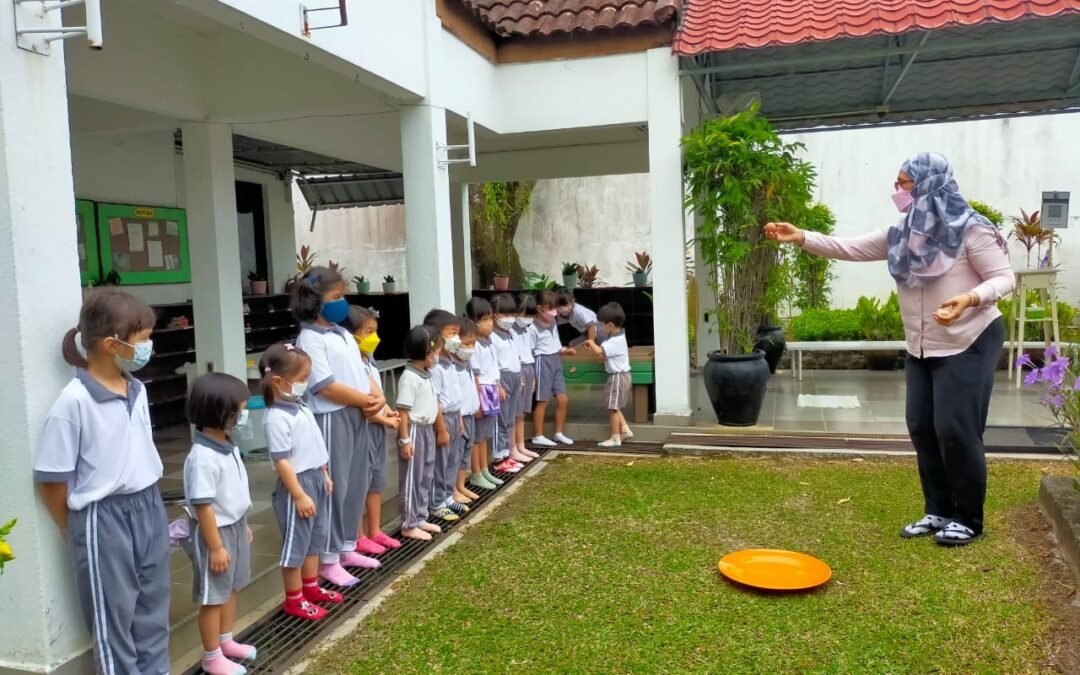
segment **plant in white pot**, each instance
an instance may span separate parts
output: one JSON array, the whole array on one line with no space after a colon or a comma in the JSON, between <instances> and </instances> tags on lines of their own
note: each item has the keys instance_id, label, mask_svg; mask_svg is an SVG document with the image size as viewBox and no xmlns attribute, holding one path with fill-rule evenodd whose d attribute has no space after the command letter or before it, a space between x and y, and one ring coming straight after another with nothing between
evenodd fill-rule
<instances>
[{"instance_id":1,"label":"plant in white pot","mask_svg":"<svg viewBox=\"0 0 1080 675\"><path fill-rule=\"evenodd\" d=\"M396 292L396 284L395 280L393 276L388 274L384 277L383 282L383 292L387 294L391 294Z\"/></svg>"},{"instance_id":2,"label":"plant in white pot","mask_svg":"<svg viewBox=\"0 0 1080 675\"><path fill-rule=\"evenodd\" d=\"M567 288L574 288L578 286L579 281L580 267L578 263L570 262L564 262L562 266L562 270L563 286Z\"/></svg>"}]
</instances>

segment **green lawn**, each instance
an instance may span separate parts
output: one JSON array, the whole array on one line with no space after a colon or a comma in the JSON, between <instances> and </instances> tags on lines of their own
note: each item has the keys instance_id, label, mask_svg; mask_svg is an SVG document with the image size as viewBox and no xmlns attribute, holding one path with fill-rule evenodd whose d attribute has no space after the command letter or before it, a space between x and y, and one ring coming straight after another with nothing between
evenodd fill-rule
<instances>
[{"instance_id":1,"label":"green lawn","mask_svg":"<svg viewBox=\"0 0 1080 675\"><path fill-rule=\"evenodd\" d=\"M719 672L723 673L1036 673L1045 661L1052 617L1041 595L1038 556L1011 536L1010 525L1020 510L1035 503L1039 478L1047 468L1034 463L991 463L987 538L969 547L948 551L927 540L905 541L896 536L899 526L922 512L914 461L747 459L629 459L562 456L526 484L504 506L399 590L371 617L307 671L315 673L544 672L591 673ZM833 567L833 581L817 592L794 595L763 595L730 585L716 571L717 560L728 551L751 547L786 548L819 556Z\"/></svg>"}]
</instances>

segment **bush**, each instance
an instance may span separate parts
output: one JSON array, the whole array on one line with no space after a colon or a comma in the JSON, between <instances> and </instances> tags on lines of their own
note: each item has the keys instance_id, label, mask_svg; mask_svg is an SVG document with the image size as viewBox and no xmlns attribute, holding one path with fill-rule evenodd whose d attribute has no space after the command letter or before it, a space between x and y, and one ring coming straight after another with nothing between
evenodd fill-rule
<instances>
[{"instance_id":1,"label":"bush","mask_svg":"<svg viewBox=\"0 0 1080 675\"><path fill-rule=\"evenodd\" d=\"M858 315L855 310L814 309L806 311L792 319L790 328L793 341L849 341L862 339Z\"/></svg>"},{"instance_id":2,"label":"bush","mask_svg":"<svg viewBox=\"0 0 1080 675\"><path fill-rule=\"evenodd\" d=\"M969 200L969 204L973 210L986 218L996 227L1000 229L1003 224L1005 219L1002 213L985 203L975 200Z\"/></svg>"},{"instance_id":3,"label":"bush","mask_svg":"<svg viewBox=\"0 0 1080 675\"><path fill-rule=\"evenodd\" d=\"M905 335L897 292L893 292L884 304L877 299L864 296L860 298L855 311L858 317L860 333L863 339L877 341L902 340Z\"/></svg>"}]
</instances>

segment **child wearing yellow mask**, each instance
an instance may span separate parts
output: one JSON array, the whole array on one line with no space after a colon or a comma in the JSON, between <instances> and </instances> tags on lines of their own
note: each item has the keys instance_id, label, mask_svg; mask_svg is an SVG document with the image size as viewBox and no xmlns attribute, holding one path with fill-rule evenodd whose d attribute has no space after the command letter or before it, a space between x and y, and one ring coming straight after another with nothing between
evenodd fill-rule
<instances>
[{"instance_id":1,"label":"child wearing yellow mask","mask_svg":"<svg viewBox=\"0 0 1080 675\"><path fill-rule=\"evenodd\" d=\"M363 555L376 556L401 546L401 542L381 532L382 493L385 488L388 457L387 444L387 429L397 429L399 421L398 414L387 406L369 421L365 443L369 456L370 471L364 516L357 538L356 551ZM349 309L349 316L343 324L355 337L365 365L369 370L377 388L381 378L373 356L380 342L378 334L378 313L374 310L353 305Z\"/></svg>"}]
</instances>

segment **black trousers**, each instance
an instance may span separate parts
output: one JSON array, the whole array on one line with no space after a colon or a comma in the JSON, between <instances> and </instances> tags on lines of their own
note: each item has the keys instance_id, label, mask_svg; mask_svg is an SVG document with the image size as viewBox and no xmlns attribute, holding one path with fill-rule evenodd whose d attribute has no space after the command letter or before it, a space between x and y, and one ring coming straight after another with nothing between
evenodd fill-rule
<instances>
[{"instance_id":1,"label":"black trousers","mask_svg":"<svg viewBox=\"0 0 1080 675\"><path fill-rule=\"evenodd\" d=\"M987 327L977 340L964 352L948 357L917 358L909 354L906 363L907 396L906 401L906 421L915 450L925 502L925 513L955 520L980 534L983 529L983 511L986 493L987 473L983 436L986 426L995 372L1004 341L1004 321L999 318Z\"/></svg>"}]
</instances>

